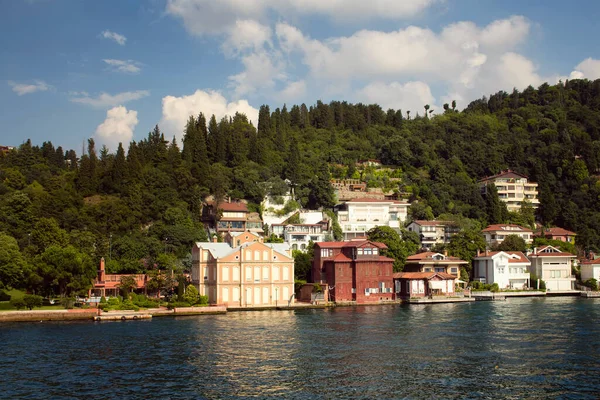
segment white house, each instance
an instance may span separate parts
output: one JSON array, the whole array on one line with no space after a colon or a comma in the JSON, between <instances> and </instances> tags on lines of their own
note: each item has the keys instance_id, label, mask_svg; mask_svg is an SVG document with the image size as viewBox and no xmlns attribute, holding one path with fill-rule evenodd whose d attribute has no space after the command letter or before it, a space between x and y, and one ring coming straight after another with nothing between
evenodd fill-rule
<instances>
[{"instance_id":1,"label":"white house","mask_svg":"<svg viewBox=\"0 0 600 400\"><path fill-rule=\"evenodd\" d=\"M518 251L499 251L491 252L487 251L484 253L479 253L473 260L473 268L474 280L489 284L497 283L500 289L521 289L528 286L530 278L530 274L528 270L531 265L531 263L523 253Z\"/></svg>"},{"instance_id":2,"label":"white house","mask_svg":"<svg viewBox=\"0 0 600 400\"><path fill-rule=\"evenodd\" d=\"M344 240L350 240L357 237L361 237L365 236L367 231L378 226L388 226L392 228L399 229L407 218L408 210L410 203L396 200L384 200L363 198L348 201L337 210L338 220L343 232Z\"/></svg>"},{"instance_id":3,"label":"white house","mask_svg":"<svg viewBox=\"0 0 600 400\"><path fill-rule=\"evenodd\" d=\"M516 235L524 239L526 244L533 244L533 230L514 224L493 224L495 225L490 225L483 230L482 232L488 245L497 245L503 242L506 236L512 235Z\"/></svg>"},{"instance_id":4,"label":"white house","mask_svg":"<svg viewBox=\"0 0 600 400\"><path fill-rule=\"evenodd\" d=\"M533 252L527 255L532 264L529 268L530 273L545 281L547 290L558 291L572 290L576 279L571 270L572 263L576 256L570 253L562 252L556 248L550 245L539 248L535 248Z\"/></svg>"},{"instance_id":5,"label":"white house","mask_svg":"<svg viewBox=\"0 0 600 400\"><path fill-rule=\"evenodd\" d=\"M600 283L600 258L593 260L588 260L581 262L580 266L581 272L581 277L582 283L589 279L593 278Z\"/></svg>"}]
</instances>

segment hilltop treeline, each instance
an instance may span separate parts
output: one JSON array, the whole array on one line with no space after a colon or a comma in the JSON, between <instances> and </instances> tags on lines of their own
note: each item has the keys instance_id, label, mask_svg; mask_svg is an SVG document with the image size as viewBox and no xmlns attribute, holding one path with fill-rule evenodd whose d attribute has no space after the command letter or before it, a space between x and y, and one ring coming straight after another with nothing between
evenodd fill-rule
<instances>
[{"instance_id":1,"label":"hilltop treeline","mask_svg":"<svg viewBox=\"0 0 600 400\"><path fill-rule=\"evenodd\" d=\"M552 86L547 84L510 93L500 92L473 102L460 113L454 103L435 110L425 104L423 110L383 110L380 106L336 102L276 108L260 107L257 128L241 113L218 120L199 111L187 121L182 144L163 133L158 126L144 139L112 153L89 140L86 154L79 155L46 142L39 147L28 141L0 157L0 247L8 249L0 259L0 279L5 286L26 282L56 289L59 278L44 275L43 267L60 263L55 258L79 257L94 268L100 256L106 257L111 272L139 272L154 268L168 268L183 261L182 268L189 266L189 252L193 241L207 239L200 218L201 201L208 195L248 199L251 210L260 211L258 205L266 193L281 194L288 190L284 180L289 180L302 207L332 207L336 201L328 179L362 175L368 182L377 171L355 169L356 160L376 159L394 168L401 179L385 185L408 195L413 203L410 212L412 218L453 218L472 228L489 223L512 222L531 223L528 212L510 213L491 196L483 197L475 181L506 169L518 171L539 184L541 206L534 218L547 226L556 225L578 232L577 244L586 249L600 250L600 81L572 80Z\"/></svg>"}]
</instances>

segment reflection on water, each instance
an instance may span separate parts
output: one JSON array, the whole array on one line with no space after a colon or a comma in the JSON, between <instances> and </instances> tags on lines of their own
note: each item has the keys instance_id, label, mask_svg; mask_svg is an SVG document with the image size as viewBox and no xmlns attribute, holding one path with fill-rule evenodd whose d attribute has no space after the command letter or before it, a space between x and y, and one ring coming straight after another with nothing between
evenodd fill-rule
<instances>
[{"instance_id":1,"label":"reflection on water","mask_svg":"<svg viewBox=\"0 0 600 400\"><path fill-rule=\"evenodd\" d=\"M549 298L421 306L381 306L317 310L242 312L219 316L159 318L147 322L0 324L2 398L94 398L98 397L143 398L232 398L236 397L315 398L597 398L600 391L600 364L597 360L597 350L600 346L600 300L569 298Z\"/></svg>"}]
</instances>

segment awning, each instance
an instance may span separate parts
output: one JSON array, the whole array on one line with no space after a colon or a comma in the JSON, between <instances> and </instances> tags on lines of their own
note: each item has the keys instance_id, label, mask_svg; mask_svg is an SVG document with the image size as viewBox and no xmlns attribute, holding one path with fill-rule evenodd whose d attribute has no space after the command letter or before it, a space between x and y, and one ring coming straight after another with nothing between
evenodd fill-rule
<instances>
[{"instance_id":1,"label":"awning","mask_svg":"<svg viewBox=\"0 0 600 400\"><path fill-rule=\"evenodd\" d=\"M446 289L446 285L445 281L429 281L429 287L432 289L439 289L444 290Z\"/></svg>"}]
</instances>

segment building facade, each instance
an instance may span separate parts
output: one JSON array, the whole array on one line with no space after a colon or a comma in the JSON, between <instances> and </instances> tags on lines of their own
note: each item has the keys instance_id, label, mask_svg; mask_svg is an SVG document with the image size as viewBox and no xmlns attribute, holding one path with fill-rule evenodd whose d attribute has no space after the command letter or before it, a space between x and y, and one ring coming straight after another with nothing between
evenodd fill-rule
<instances>
[{"instance_id":1,"label":"building facade","mask_svg":"<svg viewBox=\"0 0 600 400\"><path fill-rule=\"evenodd\" d=\"M482 179L478 183L483 194L485 194L487 185L492 184L496 186L500 200L505 202L509 211L518 211L523 201L528 200L534 209L539 207L538 189L538 184L533 182L529 182L528 177L513 171L507 170L493 176Z\"/></svg>"},{"instance_id":2,"label":"building facade","mask_svg":"<svg viewBox=\"0 0 600 400\"><path fill-rule=\"evenodd\" d=\"M146 293L146 287L148 280L148 276L145 274L107 274L105 270L105 262L104 258L101 258L99 266L97 278L94 280L92 288L88 292L88 297L98 297L119 296L121 290L120 285L122 277L129 276L134 278L136 284L135 291Z\"/></svg>"},{"instance_id":3,"label":"building facade","mask_svg":"<svg viewBox=\"0 0 600 400\"><path fill-rule=\"evenodd\" d=\"M558 249L552 246L542 246L544 247L534 249L533 253L528 254L527 256L531 262L531 266L529 268L529 272L545 282L547 290L556 291L561 291L572 290L576 279L572 272L572 263L576 256L570 253L562 252ZM532 286L536 285L532 281Z\"/></svg>"},{"instance_id":4,"label":"building facade","mask_svg":"<svg viewBox=\"0 0 600 400\"><path fill-rule=\"evenodd\" d=\"M486 242L488 246L496 246L503 242L506 237L510 235L516 235L524 239L526 244L531 245L533 242L533 230L514 224L496 224L494 225L490 225L482 231Z\"/></svg>"},{"instance_id":5,"label":"building facade","mask_svg":"<svg viewBox=\"0 0 600 400\"><path fill-rule=\"evenodd\" d=\"M294 261L290 253L288 245L279 243L248 242L233 248L226 243L219 243L197 242L192 249L192 282L198 289L201 295L209 296L209 304L215 304L233 307L252 307L286 305L293 302L294 288Z\"/></svg>"},{"instance_id":6,"label":"building facade","mask_svg":"<svg viewBox=\"0 0 600 400\"><path fill-rule=\"evenodd\" d=\"M451 237L460 231L460 229L454 222L448 221L435 221L417 220L412 222L407 226L407 230L418 233L421 240L422 247L430 250L434 246L438 244L448 244Z\"/></svg>"},{"instance_id":7,"label":"building facade","mask_svg":"<svg viewBox=\"0 0 600 400\"><path fill-rule=\"evenodd\" d=\"M392 228L399 229L407 218L409 203L401 201L395 200L359 199L355 199L347 202L337 210L338 221L342 229L344 240L351 240L357 237L365 236L367 231L378 226L388 226Z\"/></svg>"},{"instance_id":8,"label":"building facade","mask_svg":"<svg viewBox=\"0 0 600 400\"><path fill-rule=\"evenodd\" d=\"M394 285L397 298L407 299L417 297L452 296L455 294L455 276L442 272L402 272L394 274Z\"/></svg>"},{"instance_id":9,"label":"building facade","mask_svg":"<svg viewBox=\"0 0 600 400\"><path fill-rule=\"evenodd\" d=\"M315 244L312 274L313 283L326 283L329 288L330 301L345 302L368 303L393 300L394 296L393 289L393 259L381 255L381 250L387 248L385 244L367 241L333 242L320 242Z\"/></svg>"},{"instance_id":10,"label":"building facade","mask_svg":"<svg viewBox=\"0 0 600 400\"><path fill-rule=\"evenodd\" d=\"M514 251L499 251L491 252L487 251L478 255L473 260L473 274L474 280L489 284L497 283L500 289L523 289L529 287L530 276L529 269L531 263L527 257L522 252Z\"/></svg>"},{"instance_id":11,"label":"building facade","mask_svg":"<svg viewBox=\"0 0 600 400\"><path fill-rule=\"evenodd\" d=\"M600 258L593 260L586 260L580 263L581 281L584 282L590 279L596 279L597 283L600 284Z\"/></svg>"},{"instance_id":12,"label":"building facade","mask_svg":"<svg viewBox=\"0 0 600 400\"><path fill-rule=\"evenodd\" d=\"M543 227L536 231L534 236L554 240L559 240L564 242L573 243L575 242L576 233L559 227L545 228Z\"/></svg>"},{"instance_id":13,"label":"building facade","mask_svg":"<svg viewBox=\"0 0 600 400\"><path fill-rule=\"evenodd\" d=\"M460 277L460 268L465 266L468 264L466 261L440 253L430 252L423 252L408 257L404 267L404 272L436 272L451 275L458 281Z\"/></svg>"}]
</instances>

